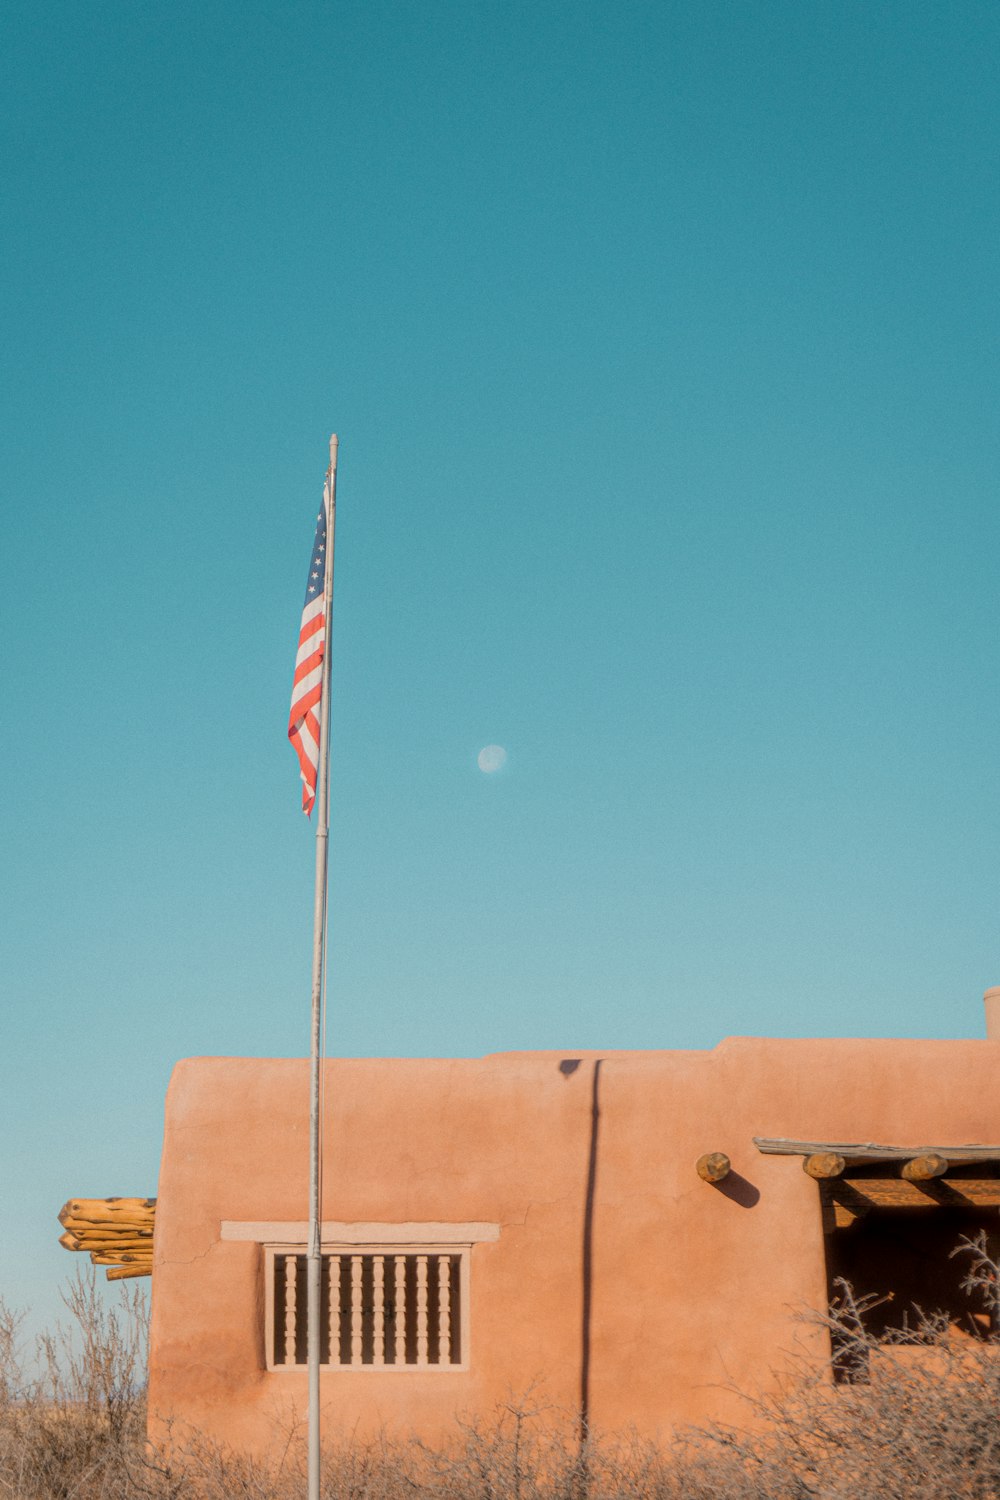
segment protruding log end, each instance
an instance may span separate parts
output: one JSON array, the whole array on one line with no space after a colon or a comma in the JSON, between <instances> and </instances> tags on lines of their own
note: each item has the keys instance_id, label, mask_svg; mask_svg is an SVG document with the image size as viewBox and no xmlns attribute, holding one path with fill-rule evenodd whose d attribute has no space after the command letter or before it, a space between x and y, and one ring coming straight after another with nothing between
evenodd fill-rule
<instances>
[{"instance_id":1,"label":"protruding log end","mask_svg":"<svg viewBox=\"0 0 1000 1500\"><path fill-rule=\"evenodd\" d=\"M151 1266L122 1266L109 1267L106 1271L106 1280L111 1281L120 1280L144 1276L151 1276L152 1272Z\"/></svg>"},{"instance_id":2,"label":"protruding log end","mask_svg":"<svg viewBox=\"0 0 1000 1500\"><path fill-rule=\"evenodd\" d=\"M69 1199L58 1214L59 1222L65 1224L70 1219L82 1219L91 1222L106 1222L151 1216L155 1211L157 1201L155 1197L140 1198L113 1197L102 1199Z\"/></svg>"},{"instance_id":3,"label":"protruding log end","mask_svg":"<svg viewBox=\"0 0 1000 1500\"><path fill-rule=\"evenodd\" d=\"M145 1251L115 1251L94 1249L89 1252L91 1261L95 1265L103 1266L152 1264L152 1253Z\"/></svg>"},{"instance_id":4,"label":"protruding log end","mask_svg":"<svg viewBox=\"0 0 1000 1500\"><path fill-rule=\"evenodd\" d=\"M822 1152L811 1154L803 1159L803 1170L807 1175L816 1180L828 1180L841 1176L845 1170L846 1162L843 1156L835 1152Z\"/></svg>"},{"instance_id":5,"label":"protruding log end","mask_svg":"<svg viewBox=\"0 0 1000 1500\"><path fill-rule=\"evenodd\" d=\"M731 1172L731 1163L729 1157L721 1152L714 1152L701 1155L696 1162L696 1170L699 1177L704 1181L711 1183L716 1183L724 1179Z\"/></svg>"},{"instance_id":6,"label":"protruding log end","mask_svg":"<svg viewBox=\"0 0 1000 1500\"><path fill-rule=\"evenodd\" d=\"M911 1182L923 1182L932 1180L943 1175L948 1169L948 1160L933 1151L910 1159L904 1164L901 1171L902 1178Z\"/></svg>"}]
</instances>

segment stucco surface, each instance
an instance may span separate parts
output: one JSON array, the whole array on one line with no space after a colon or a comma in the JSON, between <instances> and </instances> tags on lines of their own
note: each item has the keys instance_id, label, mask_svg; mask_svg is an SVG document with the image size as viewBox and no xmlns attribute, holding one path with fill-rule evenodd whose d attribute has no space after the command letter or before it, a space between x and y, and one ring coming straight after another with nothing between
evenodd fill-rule
<instances>
[{"instance_id":1,"label":"stucco surface","mask_svg":"<svg viewBox=\"0 0 1000 1500\"><path fill-rule=\"evenodd\" d=\"M797 1158L763 1157L752 1144L753 1135L908 1144L994 1142L1000 1137L1000 1042L733 1039L708 1052L506 1054L461 1060L345 1060L326 1063L323 1218L347 1222L495 1221L500 1237L471 1251L470 1367L465 1371L335 1370L321 1376L326 1432L447 1434L455 1416L489 1412L496 1402L541 1381L548 1401L573 1413L585 1396L594 1426L661 1435L676 1425L739 1414L730 1387L750 1388L810 1337L795 1321L796 1310L824 1303L825 1276L819 1193ZM302 1221L306 1214L308 1064L302 1060L202 1059L180 1062L170 1083L157 1211L150 1377L152 1422L194 1427L239 1446L260 1449L276 1443L305 1409L305 1372L265 1370L263 1333L263 1256L257 1244L221 1240L221 1221ZM693 1161L711 1149L729 1154L735 1174L715 1188L697 1179Z\"/></svg>"}]
</instances>

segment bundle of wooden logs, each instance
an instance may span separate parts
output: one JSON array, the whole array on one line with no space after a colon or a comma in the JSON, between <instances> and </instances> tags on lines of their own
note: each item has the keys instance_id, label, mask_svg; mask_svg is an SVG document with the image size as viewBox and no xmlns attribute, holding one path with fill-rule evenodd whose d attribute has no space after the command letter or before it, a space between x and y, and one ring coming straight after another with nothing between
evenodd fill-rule
<instances>
[{"instance_id":1,"label":"bundle of wooden logs","mask_svg":"<svg viewBox=\"0 0 1000 1500\"><path fill-rule=\"evenodd\" d=\"M89 1252L93 1264L105 1267L108 1281L151 1275L156 1198L112 1198L103 1199L72 1198L64 1206L57 1216L65 1231L58 1242L68 1250Z\"/></svg>"}]
</instances>

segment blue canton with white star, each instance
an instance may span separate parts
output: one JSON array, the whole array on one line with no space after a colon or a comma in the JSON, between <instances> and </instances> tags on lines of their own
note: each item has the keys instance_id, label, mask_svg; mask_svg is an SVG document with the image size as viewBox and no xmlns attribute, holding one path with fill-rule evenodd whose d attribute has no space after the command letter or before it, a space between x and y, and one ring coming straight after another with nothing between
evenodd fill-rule
<instances>
[{"instance_id":1,"label":"blue canton with white star","mask_svg":"<svg viewBox=\"0 0 1000 1500\"><path fill-rule=\"evenodd\" d=\"M325 499L318 517L314 545L310 566L304 603L307 605L323 592L325 573L325 558L327 534L327 523Z\"/></svg>"}]
</instances>

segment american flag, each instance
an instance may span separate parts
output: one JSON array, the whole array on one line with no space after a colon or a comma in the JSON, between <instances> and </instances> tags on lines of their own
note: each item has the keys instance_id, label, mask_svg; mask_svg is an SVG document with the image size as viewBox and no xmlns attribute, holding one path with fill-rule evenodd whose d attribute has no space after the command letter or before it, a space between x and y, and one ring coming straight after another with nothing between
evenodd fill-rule
<instances>
[{"instance_id":1,"label":"american flag","mask_svg":"<svg viewBox=\"0 0 1000 1500\"><path fill-rule=\"evenodd\" d=\"M326 559L328 508L330 495L329 477L324 489L321 511L318 517L300 629L288 731L288 736L298 757L303 785L302 806L306 816L310 814L315 800L320 753L320 723L323 682L323 663L326 647Z\"/></svg>"}]
</instances>

